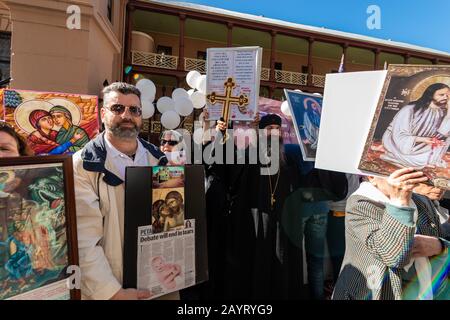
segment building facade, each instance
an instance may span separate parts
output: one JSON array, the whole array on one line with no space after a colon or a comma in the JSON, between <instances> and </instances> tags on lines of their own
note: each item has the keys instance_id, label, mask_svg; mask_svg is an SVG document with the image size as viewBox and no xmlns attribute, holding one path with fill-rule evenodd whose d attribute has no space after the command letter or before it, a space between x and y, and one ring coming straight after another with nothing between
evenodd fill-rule
<instances>
[{"instance_id":1,"label":"building facade","mask_svg":"<svg viewBox=\"0 0 450 320\"><path fill-rule=\"evenodd\" d=\"M205 73L206 49L210 47L259 46L263 48L261 95L279 100L283 99L283 88L300 89L306 92L323 92L325 73L337 72L343 53L345 71L361 71L382 69L385 64L450 64L450 54L429 49L347 33L307 26L204 6L172 1L158 1L130 0L127 6L125 58L123 63L130 68L126 78L129 82L139 79L139 75L152 79L160 90L159 94L170 94L172 88L186 86L184 79L188 71L195 70Z\"/></svg>"},{"instance_id":2,"label":"building facade","mask_svg":"<svg viewBox=\"0 0 450 320\"><path fill-rule=\"evenodd\" d=\"M104 83L122 79L123 46L125 31L125 9L127 2L123 0L77 0L67 1L45 0L2 0L0 4L0 59L0 67L2 71L2 80L8 78L7 72L11 78L9 86L16 89L21 89L90 94L99 95ZM79 19L79 28L69 27ZM8 52L10 60L3 58L3 52Z\"/></svg>"},{"instance_id":3,"label":"building facade","mask_svg":"<svg viewBox=\"0 0 450 320\"><path fill-rule=\"evenodd\" d=\"M434 64L450 64L450 54L416 46L298 24L182 2L153 0L0 0L0 85L16 89L78 93L99 95L106 84L119 80L135 83L142 78L151 79L157 86L157 98L166 95L170 96L173 89L179 87L188 88L184 78L191 69L204 73L207 47L258 46L263 47L260 96L283 100L283 88L322 93L326 74L338 70L342 54L345 58L345 71L381 70L385 63ZM158 141L161 130L160 114L156 113L152 120L144 122L144 132L150 133L150 141ZM192 115L183 119L183 128L192 131L200 111L196 110ZM78 18L79 27L71 26Z\"/></svg>"}]
</instances>

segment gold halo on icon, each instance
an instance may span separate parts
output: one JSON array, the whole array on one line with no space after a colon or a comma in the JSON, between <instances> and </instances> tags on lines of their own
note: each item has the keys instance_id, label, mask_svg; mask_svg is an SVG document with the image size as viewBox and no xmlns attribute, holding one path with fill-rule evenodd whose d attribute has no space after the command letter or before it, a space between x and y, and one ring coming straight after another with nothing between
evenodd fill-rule
<instances>
[{"instance_id":1,"label":"gold halo on icon","mask_svg":"<svg viewBox=\"0 0 450 320\"><path fill-rule=\"evenodd\" d=\"M62 98L51 98L53 99L48 99L47 101L54 105L59 105L64 107L68 109L70 112L72 116L72 124L75 125L79 125L80 121L81 121L82 113L80 109L76 104L69 100Z\"/></svg>"},{"instance_id":2,"label":"gold halo on icon","mask_svg":"<svg viewBox=\"0 0 450 320\"><path fill-rule=\"evenodd\" d=\"M29 116L32 111L40 109L40 110L44 110L48 112L54 105L47 101L43 100L27 100L19 105L16 109L14 113L14 117L15 121L19 128L29 134L30 133L36 130L31 124L29 120Z\"/></svg>"},{"instance_id":3,"label":"gold halo on icon","mask_svg":"<svg viewBox=\"0 0 450 320\"><path fill-rule=\"evenodd\" d=\"M419 99L423 94L426 89L431 85L435 83L443 83L449 86L450 88L450 75L446 74L441 74L443 75L435 75L428 77L421 81L416 85L412 91L410 98L410 101L415 101Z\"/></svg>"},{"instance_id":4,"label":"gold halo on icon","mask_svg":"<svg viewBox=\"0 0 450 320\"><path fill-rule=\"evenodd\" d=\"M56 105L60 105L68 109L72 116L72 123L75 125L79 125L81 118L81 111L77 105L70 101L66 99L60 98L53 98L55 99L43 100L36 99L32 100L28 100L19 105L16 109L14 113L14 118L16 123L20 129L28 134L36 130L31 124L29 120L29 116L32 111L39 109L44 110L48 112L50 109Z\"/></svg>"}]
</instances>

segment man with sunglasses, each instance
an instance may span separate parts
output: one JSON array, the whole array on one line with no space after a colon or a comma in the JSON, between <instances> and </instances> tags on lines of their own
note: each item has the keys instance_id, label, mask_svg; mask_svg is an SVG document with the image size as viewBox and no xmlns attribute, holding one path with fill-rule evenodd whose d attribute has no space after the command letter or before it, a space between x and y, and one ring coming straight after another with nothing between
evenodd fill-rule
<instances>
[{"instance_id":1,"label":"man with sunglasses","mask_svg":"<svg viewBox=\"0 0 450 320\"><path fill-rule=\"evenodd\" d=\"M140 299L146 299L150 297L150 293L144 290L122 289L124 210L124 202L125 192L124 185L126 166L146 166L167 165L167 157L155 146L139 138L138 134L142 126L142 113L140 97L140 91L134 86L124 83L114 83L103 89L104 104L101 110L101 118L106 130L98 136L73 156L78 235L79 256L81 271L81 291L84 299L117 299L121 300ZM171 299L177 299L178 293L165 297Z\"/></svg>"}]
</instances>

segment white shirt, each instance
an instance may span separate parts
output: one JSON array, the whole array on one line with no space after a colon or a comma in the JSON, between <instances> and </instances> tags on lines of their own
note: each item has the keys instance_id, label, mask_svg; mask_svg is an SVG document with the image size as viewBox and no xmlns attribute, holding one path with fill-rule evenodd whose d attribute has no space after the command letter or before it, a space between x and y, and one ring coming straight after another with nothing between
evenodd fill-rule
<instances>
[{"instance_id":1,"label":"white shirt","mask_svg":"<svg viewBox=\"0 0 450 320\"><path fill-rule=\"evenodd\" d=\"M118 150L110 143L108 139L105 134L105 144L108 156L108 157L116 169L119 174L119 178L125 181L125 175L126 167L131 166L149 166L150 164L148 161L147 153L146 150L139 140L137 140L138 145L134 159L134 160L129 156L123 153Z\"/></svg>"}]
</instances>

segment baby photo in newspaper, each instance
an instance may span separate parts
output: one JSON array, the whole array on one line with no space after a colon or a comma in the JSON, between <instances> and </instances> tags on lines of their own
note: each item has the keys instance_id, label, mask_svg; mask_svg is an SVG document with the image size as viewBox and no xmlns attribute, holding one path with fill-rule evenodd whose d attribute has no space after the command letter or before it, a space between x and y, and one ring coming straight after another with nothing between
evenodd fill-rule
<instances>
[{"instance_id":1,"label":"baby photo in newspaper","mask_svg":"<svg viewBox=\"0 0 450 320\"><path fill-rule=\"evenodd\" d=\"M152 226L148 226L140 227L138 231L138 274L137 285L139 289L145 289L150 291L152 295L151 299L191 286L195 284L195 219L186 220L183 229L157 233L152 233Z\"/></svg>"}]
</instances>

